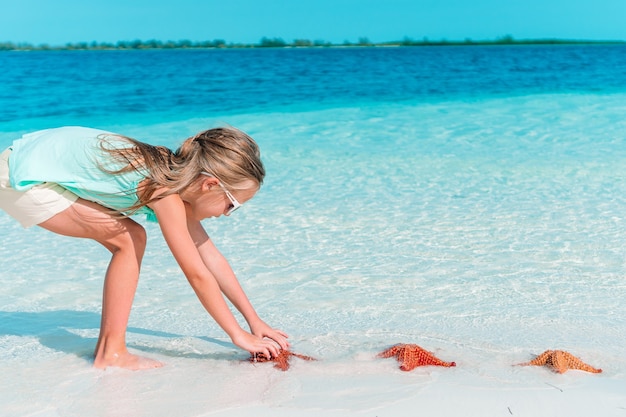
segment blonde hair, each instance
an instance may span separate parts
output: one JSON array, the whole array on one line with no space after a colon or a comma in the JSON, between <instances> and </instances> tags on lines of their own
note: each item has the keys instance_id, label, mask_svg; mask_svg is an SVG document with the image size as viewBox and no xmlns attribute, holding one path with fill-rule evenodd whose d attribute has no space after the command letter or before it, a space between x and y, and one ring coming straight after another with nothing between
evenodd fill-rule
<instances>
[{"instance_id":1,"label":"blonde hair","mask_svg":"<svg viewBox=\"0 0 626 417\"><path fill-rule=\"evenodd\" d=\"M121 164L121 168L107 171L113 174L134 171L145 173L148 181L141 190L139 201L127 210L131 213L160 198L183 191L193 183L203 171L213 174L228 190L249 189L251 180L259 189L265 176L265 170L261 160L259 147L253 139L245 133L232 127L208 129L185 140L179 148L173 152L167 147L150 145L127 137L114 137L130 143L130 147L116 147L106 138L102 138L100 147L112 156L116 163ZM163 186L168 190L153 198L155 191Z\"/></svg>"}]
</instances>

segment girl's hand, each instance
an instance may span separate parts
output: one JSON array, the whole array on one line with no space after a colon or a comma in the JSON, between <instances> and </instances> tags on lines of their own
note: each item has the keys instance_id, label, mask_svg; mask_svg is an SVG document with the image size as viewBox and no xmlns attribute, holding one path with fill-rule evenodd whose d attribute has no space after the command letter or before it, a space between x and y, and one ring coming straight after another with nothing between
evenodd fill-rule
<instances>
[{"instance_id":1,"label":"girl's hand","mask_svg":"<svg viewBox=\"0 0 626 417\"><path fill-rule=\"evenodd\" d=\"M289 342L287 341L288 335L280 330L274 329L261 320L255 323L250 325L252 333L256 336L262 339L268 338L275 342L279 345L282 350L287 350L290 346Z\"/></svg>"},{"instance_id":2,"label":"girl's hand","mask_svg":"<svg viewBox=\"0 0 626 417\"><path fill-rule=\"evenodd\" d=\"M268 358L276 357L280 352L280 348L273 340L261 338L249 333L242 331L241 334L236 337L232 338L233 343L240 348L249 352L252 354L258 353L262 354Z\"/></svg>"}]
</instances>

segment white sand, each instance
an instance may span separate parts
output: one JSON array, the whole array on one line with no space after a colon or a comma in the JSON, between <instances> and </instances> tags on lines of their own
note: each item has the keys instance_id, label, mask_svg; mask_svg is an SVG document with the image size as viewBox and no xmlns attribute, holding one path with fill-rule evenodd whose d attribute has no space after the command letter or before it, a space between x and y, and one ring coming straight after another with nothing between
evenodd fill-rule
<instances>
[{"instance_id":1,"label":"white sand","mask_svg":"<svg viewBox=\"0 0 626 417\"><path fill-rule=\"evenodd\" d=\"M618 372L607 363L608 371L597 375L574 370L560 376L544 368L506 366L502 358L494 357L493 362L477 364L457 356L458 367L452 368L426 367L407 372L400 371L394 359L377 359L369 351L348 359L307 362L295 360L287 372L274 369L271 364L252 364L242 360L246 357L225 348L221 354L187 353L186 358L176 358L156 355L169 363L166 367L154 371L136 372L112 369L103 372L90 369L84 358L50 352L41 352L46 359L30 364L13 363L14 369L8 369L6 363L1 365L3 375L13 372L21 377L14 381L3 377L0 399L3 405L2 416L114 416L178 416L182 417L213 416L267 417L272 416L412 416L417 415L440 416L623 416L626 412L626 385L623 369ZM176 342L189 348L203 345L196 340L187 339Z\"/></svg>"}]
</instances>

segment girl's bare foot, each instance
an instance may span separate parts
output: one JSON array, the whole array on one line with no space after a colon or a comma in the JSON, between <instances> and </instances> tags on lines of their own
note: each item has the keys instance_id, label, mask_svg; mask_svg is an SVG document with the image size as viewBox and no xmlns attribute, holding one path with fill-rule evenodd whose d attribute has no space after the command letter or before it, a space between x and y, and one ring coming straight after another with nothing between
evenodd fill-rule
<instances>
[{"instance_id":1,"label":"girl's bare foot","mask_svg":"<svg viewBox=\"0 0 626 417\"><path fill-rule=\"evenodd\" d=\"M164 364L159 361L125 352L125 353L114 354L107 358L102 357L100 358L96 357L94 361L94 367L100 369L105 369L108 367L117 367L132 370L140 370L158 368L162 367Z\"/></svg>"}]
</instances>

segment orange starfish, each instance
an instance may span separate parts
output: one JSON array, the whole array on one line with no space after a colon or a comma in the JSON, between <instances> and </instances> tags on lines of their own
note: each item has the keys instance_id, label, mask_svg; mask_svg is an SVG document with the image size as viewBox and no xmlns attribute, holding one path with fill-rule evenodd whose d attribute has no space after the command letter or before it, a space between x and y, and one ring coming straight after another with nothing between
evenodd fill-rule
<instances>
[{"instance_id":1,"label":"orange starfish","mask_svg":"<svg viewBox=\"0 0 626 417\"><path fill-rule=\"evenodd\" d=\"M565 373L568 369L581 370L593 373L599 373L603 371L601 369L597 369L585 363L577 357L565 351L559 350L547 350L529 362L520 364L523 366L533 365L538 366L546 366L559 373Z\"/></svg>"},{"instance_id":2,"label":"orange starfish","mask_svg":"<svg viewBox=\"0 0 626 417\"><path fill-rule=\"evenodd\" d=\"M304 355L294 353L287 350L282 350L279 355L275 357L269 358L262 354L252 354L248 361L256 363L259 362L266 362L270 361L275 362L274 367L283 371L288 370L290 366L289 361L291 357L296 357L305 360L309 361L313 361L317 359Z\"/></svg>"},{"instance_id":3,"label":"orange starfish","mask_svg":"<svg viewBox=\"0 0 626 417\"><path fill-rule=\"evenodd\" d=\"M404 371L410 371L419 366L433 365L438 366L451 367L456 366L456 362L446 362L437 358L431 353L427 351L415 344L397 344L378 354L378 357L387 358L395 356L400 364L400 369Z\"/></svg>"}]
</instances>

